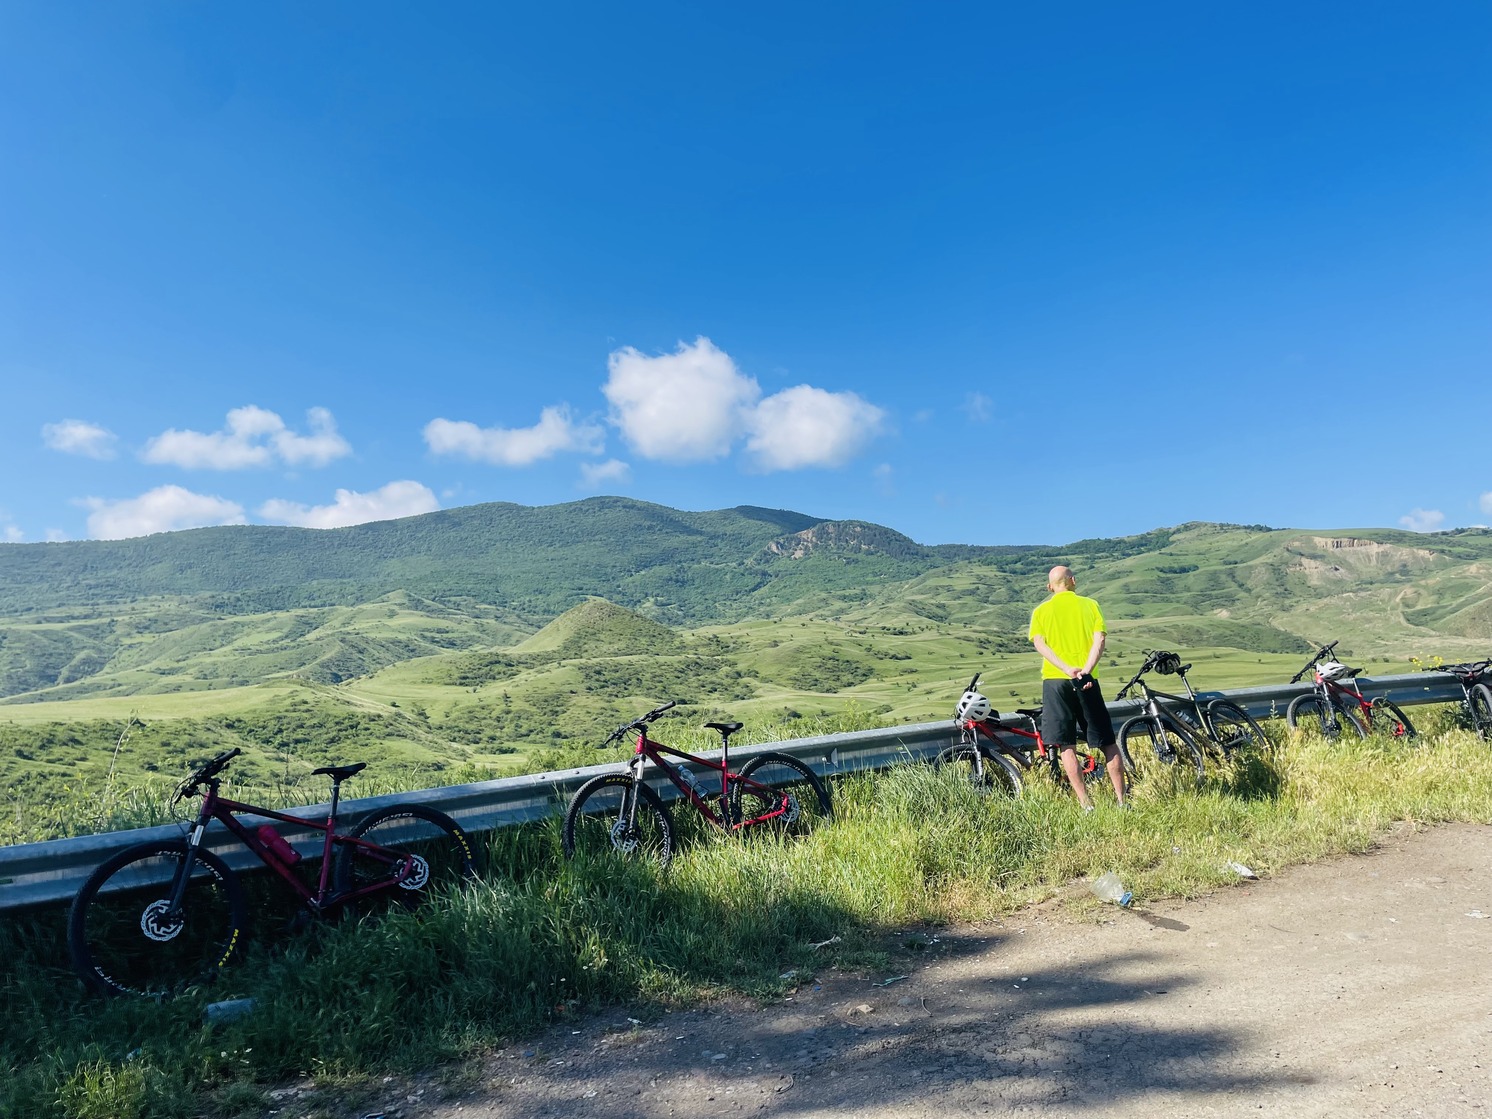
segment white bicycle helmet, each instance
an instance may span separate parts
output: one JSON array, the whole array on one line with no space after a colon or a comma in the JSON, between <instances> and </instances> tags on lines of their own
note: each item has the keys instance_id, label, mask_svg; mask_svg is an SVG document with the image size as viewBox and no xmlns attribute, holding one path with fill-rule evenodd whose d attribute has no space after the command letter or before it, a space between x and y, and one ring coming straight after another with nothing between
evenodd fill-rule
<instances>
[{"instance_id":1,"label":"white bicycle helmet","mask_svg":"<svg viewBox=\"0 0 1492 1119\"><path fill-rule=\"evenodd\" d=\"M979 692L969 691L963 694L957 704L955 711L955 720L961 723L969 721L981 722L989 719L993 712L992 706L987 698Z\"/></svg>"},{"instance_id":2,"label":"white bicycle helmet","mask_svg":"<svg viewBox=\"0 0 1492 1119\"><path fill-rule=\"evenodd\" d=\"M1316 667L1316 672L1325 680L1334 681L1350 675L1352 670L1346 665L1337 661L1328 660L1319 663Z\"/></svg>"}]
</instances>

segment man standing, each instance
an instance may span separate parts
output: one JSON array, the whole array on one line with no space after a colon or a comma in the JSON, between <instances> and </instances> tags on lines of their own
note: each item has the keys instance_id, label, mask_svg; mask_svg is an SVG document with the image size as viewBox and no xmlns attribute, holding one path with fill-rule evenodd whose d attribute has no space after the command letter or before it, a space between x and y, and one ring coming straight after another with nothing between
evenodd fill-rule
<instances>
[{"instance_id":1,"label":"man standing","mask_svg":"<svg viewBox=\"0 0 1492 1119\"><path fill-rule=\"evenodd\" d=\"M1084 811L1094 808L1083 782L1076 756L1078 727L1086 725L1088 745L1104 751L1107 772L1121 808L1125 805L1124 775L1113 727L1094 673L1106 645L1106 624L1096 601L1075 594L1075 581L1068 566L1055 566L1049 573L1047 587L1053 596L1033 610L1028 636L1043 659L1042 740L1058 749L1065 774Z\"/></svg>"}]
</instances>

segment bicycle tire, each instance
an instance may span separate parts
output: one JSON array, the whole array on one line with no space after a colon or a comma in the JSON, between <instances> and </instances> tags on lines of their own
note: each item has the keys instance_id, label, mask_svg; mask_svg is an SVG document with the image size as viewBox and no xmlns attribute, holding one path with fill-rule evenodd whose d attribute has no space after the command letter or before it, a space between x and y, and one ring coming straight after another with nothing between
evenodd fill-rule
<instances>
[{"instance_id":1,"label":"bicycle tire","mask_svg":"<svg viewBox=\"0 0 1492 1119\"><path fill-rule=\"evenodd\" d=\"M1139 778L1154 766L1184 766L1193 770L1199 781L1205 776L1205 767L1202 751L1192 733L1172 719L1141 714L1128 720L1120 727L1117 744L1125 771Z\"/></svg>"},{"instance_id":2,"label":"bicycle tire","mask_svg":"<svg viewBox=\"0 0 1492 1119\"><path fill-rule=\"evenodd\" d=\"M183 898L182 918L173 925L161 921L170 890L189 852L185 841L162 841L136 845L112 856L92 872L74 898L68 917L68 944L73 968L92 992L165 999L212 978L231 960L246 936L246 903L238 876L215 853L200 849L195 854L193 873Z\"/></svg>"},{"instance_id":3,"label":"bicycle tire","mask_svg":"<svg viewBox=\"0 0 1492 1119\"><path fill-rule=\"evenodd\" d=\"M1327 704L1318 693L1310 692L1293 698L1287 708L1286 721L1291 730L1313 731L1328 740L1334 741L1350 730L1359 738L1366 738L1368 733L1357 716L1337 703Z\"/></svg>"},{"instance_id":4,"label":"bicycle tire","mask_svg":"<svg viewBox=\"0 0 1492 1119\"><path fill-rule=\"evenodd\" d=\"M1383 697L1373 703L1371 711L1371 732L1382 733L1399 740L1405 740L1417 737L1417 732L1409 718L1396 704Z\"/></svg>"},{"instance_id":5,"label":"bicycle tire","mask_svg":"<svg viewBox=\"0 0 1492 1119\"><path fill-rule=\"evenodd\" d=\"M1016 765L1003 755L982 744L962 742L940 752L933 761L936 768L954 768L980 791L1019 799L1023 792L1022 780Z\"/></svg>"},{"instance_id":6,"label":"bicycle tire","mask_svg":"<svg viewBox=\"0 0 1492 1119\"><path fill-rule=\"evenodd\" d=\"M1473 728L1483 739L1492 740L1492 689L1485 684L1478 683L1471 687L1468 701Z\"/></svg>"},{"instance_id":7,"label":"bicycle tire","mask_svg":"<svg viewBox=\"0 0 1492 1119\"><path fill-rule=\"evenodd\" d=\"M1267 752L1272 744L1260 724L1239 706L1231 701L1219 699L1209 704L1206 710L1210 732L1209 737L1225 757L1238 751L1252 749L1262 752Z\"/></svg>"},{"instance_id":8,"label":"bicycle tire","mask_svg":"<svg viewBox=\"0 0 1492 1119\"><path fill-rule=\"evenodd\" d=\"M593 778L577 790L566 811L562 829L562 846L566 858L595 858L603 855L654 858L662 868L671 860L675 839L675 828L667 808L651 788L625 773L609 773ZM631 809L631 826L627 821L627 815L635 797L635 809Z\"/></svg>"},{"instance_id":9,"label":"bicycle tire","mask_svg":"<svg viewBox=\"0 0 1492 1119\"><path fill-rule=\"evenodd\" d=\"M445 814L421 803L395 804L375 811L362 819L346 834L353 839L364 839L379 846L410 855L417 859L414 874L380 894L366 894L358 903L382 898L408 907L459 882L476 878L472 842L458 823ZM392 877L395 867L382 857L349 843L338 843L336 853L334 886L339 894L362 889Z\"/></svg>"},{"instance_id":10,"label":"bicycle tire","mask_svg":"<svg viewBox=\"0 0 1492 1119\"><path fill-rule=\"evenodd\" d=\"M792 756L781 752L768 752L754 756L741 769L736 777L772 787L790 798L786 812L765 823L774 831L791 834L801 834L833 818L831 795L827 785L807 764ZM742 785L740 780L732 780L730 791L731 818L733 822L742 822L765 815L777 806L764 803L763 798Z\"/></svg>"}]
</instances>

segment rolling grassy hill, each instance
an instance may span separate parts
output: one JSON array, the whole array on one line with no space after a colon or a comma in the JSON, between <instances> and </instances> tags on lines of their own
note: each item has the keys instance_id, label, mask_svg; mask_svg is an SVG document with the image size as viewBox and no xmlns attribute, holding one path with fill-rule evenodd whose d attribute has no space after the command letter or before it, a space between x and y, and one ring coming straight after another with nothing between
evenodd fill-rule
<instances>
[{"instance_id":1,"label":"rolling grassy hill","mask_svg":"<svg viewBox=\"0 0 1492 1119\"><path fill-rule=\"evenodd\" d=\"M1330 532L1196 524L1057 547L922 546L884 527L750 508L688 514L616 497L539 509L492 504L342 530L206 529L124 541L0 546L0 782L18 806L8 836L27 834L22 806L43 802L61 786L96 787L109 769L125 785L176 775L189 759L232 744L253 748L260 778L285 781L317 764L356 758L427 784L594 760L585 745L662 698L689 701L670 731L720 715L744 719L759 735L792 734L827 716L882 723L943 717L966 679L981 670L990 696L1003 708L1035 700L1038 673L1024 631L1052 563L1069 562L1110 619L1109 679L1132 667L1146 647L1179 646L1195 663L1199 687L1233 687L1288 678L1316 642L1336 639L1375 671L1408 668L1410 658L1486 656L1492 646L1492 532L1420 534L1381 530ZM141 720L116 756L115 743L131 712Z\"/></svg>"}]
</instances>

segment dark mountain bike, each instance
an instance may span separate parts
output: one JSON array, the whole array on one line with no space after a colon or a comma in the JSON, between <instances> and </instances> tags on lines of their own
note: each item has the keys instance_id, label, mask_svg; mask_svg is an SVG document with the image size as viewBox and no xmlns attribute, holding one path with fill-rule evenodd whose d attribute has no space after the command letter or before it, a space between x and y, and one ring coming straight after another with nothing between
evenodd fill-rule
<instances>
[{"instance_id":1,"label":"dark mountain bike","mask_svg":"<svg viewBox=\"0 0 1492 1119\"><path fill-rule=\"evenodd\" d=\"M562 843L565 856L614 854L651 857L666 866L675 847L675 824L667 805L641 778L650 759L679 791L684 800L713 825L735 835L752 828L796 834L832 817L830 793L822 779L805 763L786 753L768 752L755 755L737 772L729 768L728 745L730 736L742 728L740 723L705 723L722 736L722 755L718 762L651 740L647 727L678 703L672 700L613 732L598 748L603 748L636 730L636 748L623 773L605 773L585 783L575 793L563 818ZM713 772L703 781L685 766L669 762L665 754Z\"/></svg>"},{"instance_id":2,"label":"dark mountain bike","mask_svg":"<svg viewBox=\"0 0 1492 1119\"><path fill-rule=\"evenodd\" d=\"M445 814L422 804L400 804L378 809L344 832L338 829L337 809L341 783L364 769L366 763L318 768L312 772L332 778L332 798L325 821L309 820L220 796L221 772L242 750L235 749L218 755L181 783L172 804L201 793L202 801L185 839L152 841L120 851L97 868L78 891L69 914L68 935L73 967L93 991L166 998L215 975L234 956L247 936L247 902L237 873L202 843L209 822L218 821L294 892L306 912L317 916L377 898L409 904L440 887L473 876L473 853L466 833ZM243 813L321 832L319 868L308 876L300 869L304 856L267 822L252 830L233 813Z\"/></svg>"},{"instance_id":3,"label":"dark mountain bike","mask_svg":"<svg viewBox=\"0 0 1492 1119\"><path fill-rule=\"evenodd\" d=\"M1425 670L1451 674L1456 678L1463 691L1463 704L1473 730L1483 739L1492 740L1492 659L1476 662L1442 665L1436 668Z\"/></svg>"},{"instance_id":4,"label":"dark mountain bike","mask_svg":"<svg viewBox=\"0 0 1492 1119\"><path fill-rule=\"evenodd\" d=\"M1224 759L1241 750L1269 748L1269 739L1258 723L1234 702L1220 697L1204 703L1186 676L1192 665L1183 663L1174 651L1149 651L1137 674L1116 694L1116 701L1126 698L1132 689L1139 688L1142 713L1124 722L1118 736L1120 751L1127 767L1133 768L1152 757L1167 765L1183 762L1194 768L1199 778L1204 774L1204 751L1210 751ZM1156 691L1143 678L1151 672L1179 676L1187 692L1184 696Z\"/></svg>"},{"instance_id":5,"label":"dark mountain bike","mask_svg":"<svg viewBox=\"0 0 1492 1119\"><path fill-rule=\"evenodd\" d=\"M1395 704L1384 696L1370 701L1363 696L1355 678L1364 670L1350 667L1334 659L1332 654L1339 642L1335 641L1318 650L1302 669L1291 678L1291 683L1299 682L1309 673L1313 678L1313 690L1291 700L1286 711L1286 722L1292 730L1311 729L1328 739L1335 739L1349 732L1360 738L1377 733L1400 739L1412 738L1417 733L1409 717Z\"/></svg>"},{"instance_id":6,"label":"dark mountain bike","mask_svg":"<svg viewBox=\"0 0 1492 1119\"><path fill-rule=\"evenodd\" d=\"M1019 798L1023 791L1021 770L1032 770L1045 765L1058 785L1066 785L1058 751L1045 743L1040 733L1041 709L1016 709L1015 716L1030 724L1031 729L1003 722L1000 716L976 690L982 673L973 676L955 711L955 722L960 731L960 740L937 754L934 764L940 767L954 767L963 772L977 788ZM1089 784L1106 777L1105 760L1079 748L1077 759L1084 782Z\"/></svg>"}]
</instances>

